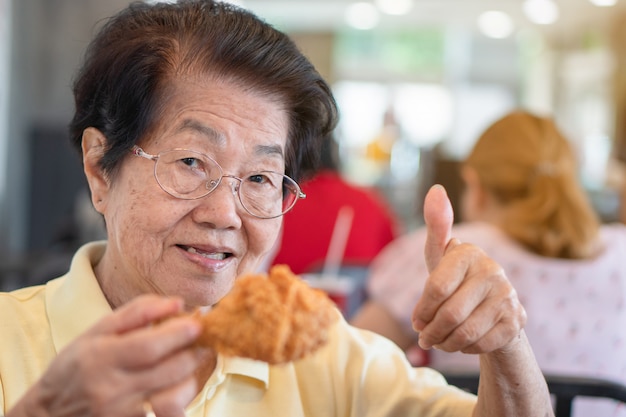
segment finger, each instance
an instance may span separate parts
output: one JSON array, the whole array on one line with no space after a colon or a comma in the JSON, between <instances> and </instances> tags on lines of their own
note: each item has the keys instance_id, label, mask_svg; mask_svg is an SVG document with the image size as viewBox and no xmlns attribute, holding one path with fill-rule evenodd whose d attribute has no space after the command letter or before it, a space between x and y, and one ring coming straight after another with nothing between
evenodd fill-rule
<instances>
[{"instance_id":1,"label":"finger","mask_svg":"<svg viewBox=\"0 0 626 417\"><path fill-rule=\"evenodd\" d=\"M193 376L162 390L152 393L149 399L156 416L161 417L185 417L185 407L192 402L198 391L196 380Z\"/></svg>"},{"instance_id":2,"label":"finger","mask_svg":"<svg viewBox=\"0 0 626 417\"><path fill-rule=\"evenodd\" d=\"M505 346L520 335L522 330L521 327L513 326L509 323L503 321L498 323L486 334L475 343L467 346L460 350L461 352L469 354L479 354L492 352Z\"/></svg>"},{"instance_id":3,"label":"finger","mask_svg":"<svg viewBox=\"0 0 626 417\"><path fill-rule=\"evenodd\" d=\"M439 340L430 343L438 349L450 352L461 351L471 345L475 344L497 324L502 316L490 314L491 307L486 302L473 309L468 316L457 322L455 327L451 329L447 335L440 331L438 336ZM437 320L432 321L437 323Z\"/></svg>"},{"instance_id":4,"label":"finger","mask_svg":"<svg viewBox=\"0 0 626 417\"><path fill-rule=\"evenodd\" d=\"M201 331L201 325L199 321L189 316L175 317L157 325L141 328L135 331L126 333L123 339L118 340L115 348L116 362L122 367L128 369L138 369L152 366L173 353L190 345L196 340Z\"/></svg>"},{"instance_id":5,"label":"finger","mask_svg":"<svg viewBox=\"0 0 626 417\"><path fill-rule=\"evenodd\" d=\"M453 212L452 207L445 190L442 186L437 184L431 187L426 195L424 203L424 219L427 230L427 236L424 251L425 258L429 271L433 271L444 254L451 235L451 229L453 222Z\"/></svg>"},{"instance_id":6,"label":"finger","mask_svg":"<svg viewBox=\"0 0 626 417\"><path fill-rule=\"evenodd\" d=\"M485 321L480 315L483 311L488 288L484 287L475 288L472 284L465 283L450 297L443 302L437 310L434 317L420 332L419 344L424 350L436 345L438 349L442 345L446 351L446 345L463 346L473 343L490 328L494 325L494 320L499 320L499 316L492 320ZM465 338L471 338L470 343Z\"/></svg>"},{"instance_id":7,"label":"finger","mask_svg":"<svg viewBox=\"0 0 626 417\"><path fill-rule=\"evenodd\" d=\"M526 323L527 319L526 311L517 298L514 290L511 290L511 296L502 300L499 305L491 308L504 312L501 319L486 334L475 343L468 346L461 351L468 353L487 353L502 348L514 339L519 337Z\"/></svg>"},{"instance_id":8,"label":"finger","mask_svg":"<svg viewBox=\"0 0 626 417\"><path fill-rule=\"evenodd\" d=\"M444 261L439 263L437 267L431 273L424 286L423 292L414 309L412 317L413 329L419 332L423 330L424 326L432 320L440 307L458 288L464 280L472 258L471 252L473 247L461 244L457 239L451 239L448 243L445 253L447 256Z\"/></svg>"},{"instance_id":9,"label":"finger","mask_svg":"<svg viewBox=\"0 0 626 417\"><path fill-rule=\"evenodd\" d=\"M103 334L119 334L148 325L154 322L179 313L183 310L183 303L181 299L175 298L169 298L153 295L142 295L117 309L110 315L100 321L86 333L86 335Z\"/></svg>"},{"instance_id":10,"label":"finger","mask_svg":"<svg viewBox=\"0 0 626 417\"><path fill-rule=\"evenodd\" d=\"M157 365L131 374L132 384L132 389L147 391L159 391L182 382L188 378L193 377L196 370L200 365L199 358L194 349L187 349L174 354L162 361Z\"/></svg>"},{"instance_id":11,"label":"finger","mask_svg":"<svg viewBox=\"0 0 626 417\"><path fill-rule=\"evenodd\" d=\"M510 334L504 332L508 329L502 328L502 334L505 339L518 333L525 324L526 320L526 313L518 298L515 290L506 278L498 264L487 258L483 258L486 262L482 262L482 267L472 272L460 288L437 312L433 320L426 325L419 337L422 345L429 347L434 345L443 350L450 351L462 350L474 344L478 349L487 348L479 341L499 323L508 323ZM474 252L477 256L481 256L481 252Z\"/></svg>"}]
</instances>

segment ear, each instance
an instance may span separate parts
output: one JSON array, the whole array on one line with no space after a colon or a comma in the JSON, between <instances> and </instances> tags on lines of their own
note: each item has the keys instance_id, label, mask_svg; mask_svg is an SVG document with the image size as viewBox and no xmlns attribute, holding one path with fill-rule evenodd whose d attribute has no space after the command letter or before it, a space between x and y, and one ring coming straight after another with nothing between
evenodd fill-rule
<instances>
[{"instance_id":1,"label":"ear","mask_svg":"<svg viewBox=\"0 0 626 417\"><path fill-rule=\"evenodd\" d=\"M89 127L83 131L82 140L82 149L84 170L91 193L92 204L99 213L103 214L106 204L109 188L109 181L100 166L99 162L104 154L106 147L106 137L97 128Z\"/></svg>"}]
</instances>

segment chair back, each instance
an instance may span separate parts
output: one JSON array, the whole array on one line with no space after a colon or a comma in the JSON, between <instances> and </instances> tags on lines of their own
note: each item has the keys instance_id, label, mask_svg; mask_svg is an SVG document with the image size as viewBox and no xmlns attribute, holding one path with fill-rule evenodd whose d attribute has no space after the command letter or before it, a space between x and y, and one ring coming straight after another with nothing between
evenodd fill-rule
<instances>
[{"instance_id":1,"label":"chair back","mask_svg":"<svg viewBox=\"0 0 626 417\"><path fill-rule=\"evenodd\" d=\"M605 379L597 378L569 376L554 374L544 374L550 393L555 397L555 417L571 417L573 401L577 397L591 397L612 399L626 404L626 385ZM479 376L477 373L464 373L442 372L448 383L475 394L478 392Z\"/></svg>"}]
</instances>

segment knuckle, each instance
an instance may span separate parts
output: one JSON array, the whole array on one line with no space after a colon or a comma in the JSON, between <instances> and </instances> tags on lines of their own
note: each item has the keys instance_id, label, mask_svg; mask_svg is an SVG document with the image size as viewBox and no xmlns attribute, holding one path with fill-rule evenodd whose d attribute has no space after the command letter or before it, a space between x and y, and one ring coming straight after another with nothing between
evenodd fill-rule
<instances>
[{"instance_id":1,"label":"knuckle","mask_svg":"<svg viewBox=\"0 0 626 417\"><path fill-rule=\"evenodd\" d=\"M498 286L511 287L510 283L505 273L503 268L497 263L489 258L489 261L485 267L485 274L492 283L493 285Z\"/></svg>"},{"instance_id":2,"label":"knuckle","mask_svg":"<svg viewBox=\"0 0 626 417\"><path fill-rule=\"evenodd\" d=\"M488 264L494 262L491 259L483 249L473 244L469 243L463 243L456 247L459 251L464 251L463 255L471 260L475 264L479 262L482 264Z\"/></svg>"},{"instance_id":3,"label":"knuckle","mask_svg":"<svg viewBox=\"0 0 626 417\"><path fill-rule=\"evenodd\" d=\"M162 349L161 347L151 343L141 343L141 355L144 361L149 363L153 363L159 360L163 355Z\"/></svg>"},{"instance_id":4,"label":"knuckle","mask_svg":"<svg viewBox=\"0 0 626 417\"><path fill-rule=\"evenodd\" d=\"M469 323L465 323L464 325L459 327L453 334L453 340L458 344L462 346L470 345L476 342L480 338L480 333L476 326Z\"/></svg>"},{"instance_id":5,"label":"knuckle","mask_svg":"<svg viewBox=\"0 0 626 417\"><path fill-rule=\"evenodd\" d=\"M441 300L447 298L449 294L450 290L449 285L444 281L429 282L428 293L430 298L436 300Z\"/></svg>"},{"instance_id":6,"label":"knuckle","mask_svg":"<svg viewBox=\"0 0 626 417\"><path fill-rule=\"evenodd\" d=\"M505 294L502 300L502 303L504 311L510 312L516 315L519 311L519 304L516 297L515 296L514 291L512 291L507 294Z\"/></svg>"},{"instance_id":7,"label":"knuckle","mask_svg":"<svg viewBox=\"0 0 626 417\"><path fill-rule=\"evenodd\" d=\"M445 305L440 308L438 314L439 318L438 319L441 324L446 327L456 327L460 320L462 314L459 308L452 306Z\"/></svg>"},{"instance_id":8,"label":"knuckle","mask_svg":"<svg viewBox=\"0 0 626 417\"><path fill-rule=\"evenodd\" d=\"M525 327L525 326L527 323L528 317L525 309L520 303L518 310L519 323L520 327L521 328Z\"/></svg>"},{"instance_id":9,"label":"knuckle","mask_svg":"<svg viewBox=\"0 0 626 417\"><path fill-rule=\"evenodd\" d=\"M501 298L501 309L503 316L507 316L512 317L516 321L525 322L526 318L526 313L518 298L516 290L510 285L504 292Z\"/></svg>"}]
</instances>

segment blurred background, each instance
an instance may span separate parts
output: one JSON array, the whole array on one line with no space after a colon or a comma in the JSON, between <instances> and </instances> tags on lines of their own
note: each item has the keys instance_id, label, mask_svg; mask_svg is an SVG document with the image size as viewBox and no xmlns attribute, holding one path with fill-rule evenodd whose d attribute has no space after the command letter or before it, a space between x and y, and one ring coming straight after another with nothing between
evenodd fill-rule
<instances>
[{"instance_id":1,"label":"blurred background","mask_svg":"<svg viewBox=\"0 0 626 417\"><path fill-rule=\"evenodd\" d=\"M459 191L455 167L487 124L516 106L555 117L581 157L581 177L604 221L619 221L623 171L621 159L626 160L626 0L290 0L246 0L237 2L291 35L333 87L342 115L337 135L343 175L352 182L381 189L409 229L421 223L421 200L425 188L435 180L447 185L454 203ZM127 6L128 0L0 0L0 289L24 284L25 275L33 280L67 266L67 257L80 243L101 236L101 221L90 208L79 158L68 147L66 129L74 108L69 87L86 45L104 18Z\"/></svg>"}]
</instances>

